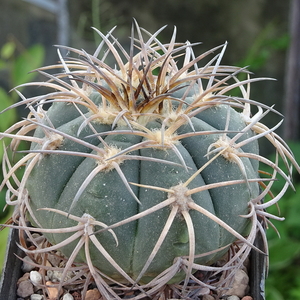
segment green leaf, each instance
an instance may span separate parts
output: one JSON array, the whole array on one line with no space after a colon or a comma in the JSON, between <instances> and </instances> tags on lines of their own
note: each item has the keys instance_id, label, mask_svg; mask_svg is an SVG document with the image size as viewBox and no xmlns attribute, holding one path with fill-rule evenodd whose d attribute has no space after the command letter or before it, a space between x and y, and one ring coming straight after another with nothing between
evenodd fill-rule
<instances>
[{"instance_id":1,"label":"green leaf","mask_svg":"<svg viewBox=\"0 0 300 300\"><path fill-rule=\"evenodd\" d=\"M267 295L266 293L267 297L267 299L278 300L284 300L283 296L282 295L279 290L278 290L273 286L266 288Z\"/></svg>"},{"instance_id":2,"label":"green leaf","mask_svg":"<svg viewBox=\"0 0 300 300\"><path fill-rule=\"evenodd\" d=\"M12 69L12 81L13 86L16 86L33 80L33 79L36 75L36 73L28 73L30 72L37 68L41 66L43 62L45 54L44 48L40 45L34 45L26 51L24 52L16 59Z\"/></svg>"},{"instance_id":3,"label":"green leaf","mask_svg":"<svg viewBox=\"0 0 300 300\"><path fill-rule=\"evenodd\" d=\"M0 59L0 70L3 69L5 69L7 65L7 64L4 60Z\"/></svg>"},{"instance_id":4,"label":"green leaf","mask_svg":"<svg viewBox=\"0 0 300 300\"><path fill-rule=\"evenodd\" d=\"M11 58L14 52L16 47L15 43L11 42L7 42L6 45L5 43L1 49L1 56L3 59L7 59Z\"/></svg>"},{"instance_id":5,"label":"green leaf","mask_svg":"<svg viewBox=\"0 0 300 300\"><path fill-rule=\"evenodd\" d=\"M281 268L287 266L293 261L294 257L298 255L300 252L300 245L298 241L296 242L291 239L287 237L282 237L281 239L277 239L277 241L273 240L271 244L271 241L269 245L270 247L270 256L269 254L270 260L270 269Z\"/></svg>"},{"instance_id":6,"label":"green leaf","mask_svg":"<svg viewBox=\"0 0 300 300\"><path fill-rule=\"evenodd\" d=\"M4 261L6 250L7 241L9 232L9 229L5 229L1 231L0 232L0 238L1 242L0 249L0 273L2 270L2 268ZM5 223L5 220L2 220L2 222L4 221Z\"/></svg>"},{"instance_id":7,"label":"green leaf","mask_svg":"<svg viewBox=\"0 0 300 300\"><path fill-rule=\"evenodd\" d=\"M16 119L16 110L14 109L10 109L0 115L0 132L4 131L14 123ZM13 104L12 98L8 96L4 89L3 90L0 86L0 112L2 111L6 108ZM0 147L0 156L2 159L3 153L3 144L1 140Z\"/></svg>"},{"instance_id":8,"label":"green leaf","mask_svg":"<svg viewBox=\"0 0 300 300\"><path fill-rule=\"evenodd\" d=\"M14 109L11 109L1 114L0 131L5 131L16 119L16 113ZM0 112L2 111L13 104L13 102L12 98L8 96L8 95L3 88L0 87Z\"/></svg>"}]
</instances>

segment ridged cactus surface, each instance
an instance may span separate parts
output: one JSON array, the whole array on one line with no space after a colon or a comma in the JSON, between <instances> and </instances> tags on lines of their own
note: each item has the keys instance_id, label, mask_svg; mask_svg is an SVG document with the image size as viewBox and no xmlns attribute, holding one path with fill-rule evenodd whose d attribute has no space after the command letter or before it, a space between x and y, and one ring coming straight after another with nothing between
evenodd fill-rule
<instances>
[{"instance_id":1,"label":"ridged cactus surface","mask_svg":"<svg viewBox=\"0 0 300 300\"><path fill-rule=\"evenodd\" d=\"M32 210L44 207L54 208L79 216L87 214L109 226L147 210L151 211L152 207L173 198L165 207L131 222L113 229L119 244L110 232L102 232L96 235L101 244L117 263L131 276L137 277L164 229L168 218L173 218L167 234L145 276L154 277L172 265L175 258L189 255L190 233L182 212L188 212L195 236L195 254L202 254L229 245L236 240L236 236L194 208L189 208L189 202L193 203L219 218L239 233L244 234L249 221L241 216L249 213L248 202L259 195L258 182L246 183L245 178L258 179L257 164L246 157L241 159L244 170L235 162L221 155L207 165L199 175L197 171L208 162L207 151L209 147L224 137L231 138L246 127L239 113L225 105L210 108L190 119L191 123L179 127L169 138L166 134L165 146L135 146L145 142L157 142L150 139L152 134L156 138L160 138L162 122L155 120L146 124L145 128L149 131L150 138L141 136L145 131L130 132L128 128L121 125L111 131L111 126L102 124L97 120L93 126L93 130L87 126L77 135L79 128L84 121L84 117L72 106L56 102L47 113L49 119L47 123L53 124L57 131L75 137L103 150L103 155L79 142L65 138L55 150L90 153L95 157L90 157L52 154L43 156L31 172L26 183ZM38 211L33 214L44 228L68 227L74 225L75 221L53 212L45 211ZM94 265L110 276L116 277L118 273L112 265L94 247L91 251ZM195 260L202 264L211 264L223 255L224 251ZM69 234L47 234L51 243L56 244L67 238ZM241 179L242 183L207 189L209 184L237 181ZM236 133L223 134L227 112L231 112L229 128ZM138 149L129 152L124 160L121 155L109 161L110 156L133 147ZM258 153L257 140L247 145L247 152ZM75 244L69 244L62 249L68 257L72 252ZM90 138L94 129L104 139L100 142L97 136ZM126 188L118 167L131 186ZM62 124L58 124L54 118L63 113ZM251 137L254 133L243 134L243 139ZM33 150L41 149L40 145L33 145ZM196 132L205 132L200 135L194 134L191 125ZM85 187L78 198L78 189ZM170 217L172 209L177 212ZM117 168L113 167L112 161L117 164ZM85 118L89 117L91 113L87 112ZM194 179L187 183L195 173ZM194 193L192 189L201 189ZM127 134L122 134L123 129ZM76 202L72 205L74 198Z\"/></svg>"},{"instance_id":2,"label":"ridged cactus surface","mask_svg":"<svg viewBox=\"0 0 300 300\"><path fill-rule=\"evenodd\" d=\"M169 44L162 44L157 37L161 29L153 35L142 29L136 24L137 38L132 35L130 49L127 53L110 31L106 36L98 32L103 40L93 55L81 50L65 47L73 55L64 58L59 54L60 64L37 70L49 81L27 85L41 85L53 90L40 96L27 98L20 93L21 102L13 106L24 104L30 109L29 116L0 135L12 139L11 150L17 150L21 140L30 141L30 149L14 165L10 161L9 152L5 153L3 167L5 178L2 184L8 186L7 203L17 207L14 220L30 235L26 220L30 220L36 231L42 233L51 244L31 251L21 244L26 252L37 254L60 249L69 260L62 272L65 277L72 264L86 263L100 290L108 298L115 293L104 282L128 283L135 287L139 282L141 292L148 288L148 295L154 294L163 284L184 282L184 291L189 282L196 270L218 271L216 262L226 255L227 263L220 267L232 277L253 248L259 251L253 244L257 232L265 233L261 222L267 224L272 216L264 210L277 202L291 183L289 160L300 170L289 149L274 131L280 124L270 129L260 121L268 113L277 113L274 109L250 99L250 83L261 79L251 79L248 70L220 64L226 48L225 44L195 57L193 49L197 46L189 43L175 43L176 29ZM287 164L287 174L278 167L277 162L272 162L260 155L258 144L259 138L267 138ZM286 182L281 195L275 196L269 192L278 173ZM259 171L259 162L271 167L273 174L267 174L262 179ZM17 170L26 164L25 171L20 181L16 176ZM263 204L262 200L268 192L274 199ZM56 69L54 76L47 73L47 69ZM222 279L222 286L226 288L227 279ZM199 67L203 58L207 62Z\"/></svg>"}]
</instances>

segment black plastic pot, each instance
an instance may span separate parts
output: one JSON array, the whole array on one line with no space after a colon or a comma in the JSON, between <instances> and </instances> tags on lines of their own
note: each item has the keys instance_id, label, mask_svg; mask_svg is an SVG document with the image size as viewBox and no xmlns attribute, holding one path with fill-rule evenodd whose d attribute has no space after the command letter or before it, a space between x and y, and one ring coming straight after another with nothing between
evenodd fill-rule
<instances>
[{"instance_id":1,"label":"black plastic pot","mask_svg":"<svg viewBox=\"0 0 300 300\"><path fill-rule=\"evenodd\" d=\"M0 300L17 300L16 290L17 292L17 283L18 279L22 276L22 269L21 271L22 261L16 256L24 257L24 252L17 246L18 236L18 230L14 229L10 229L10 231L7 242L7 247L5 259L1 276L0 283Z\"/></svg>"},{"instance_id":2,"label":"black plastic pot","mask_svg":"<svg viewBox=\"0 0 300 300\"><path fill-rule=\"evenodd\" d=\"M266 272L267 256L255 250L251 250L250 261L250 269L249 274L250 294L254 300L265 300L265 280L267 276ZM256 239L254 243L255 246L263 251L264 251L264 247L263 240L261 233L259 232L256 237Z\"/></svg>"},{"instance_id":3,"label":"black plastic pot","mask_svg":"<svg viewBox=\"0 0 300 300\"><path fill-rule=\"evenodd\" d=\"M19 249L16 242L18 242L18 231L15 229L11 229L8 240L8 246L7 251L0 282L0 300L17 300L16 289L17 291L17 283L18 279L22 276L21 266L23 262L16 256L24 257L24 253ZM266 256L256 251L252 250L250 258L250 272L249 277L250 283L250 294L254 300L265 300L264 291L266 274L265 273L266 260ZM259 234L256 239L255 244L259 249L263 249L263 244L261 235Z\"/></svg>"}]
</instances>

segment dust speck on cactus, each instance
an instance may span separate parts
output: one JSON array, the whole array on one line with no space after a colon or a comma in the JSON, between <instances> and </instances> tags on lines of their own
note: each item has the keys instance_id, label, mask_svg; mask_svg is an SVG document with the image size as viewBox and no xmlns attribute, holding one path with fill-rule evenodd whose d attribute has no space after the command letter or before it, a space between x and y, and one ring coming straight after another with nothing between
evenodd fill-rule
<instances>
[{"instance_id":1,"label":"dust speck on cactus","mask_svg":"<svg viewBox=\"0 0 300 300\"><path fill-rule=\"evenodd\" d=\"M134 291L134 300L147 296L158 299L167 292L186 299L196 299L208 288L221 297L231 284L235 274L253 249L267 254L268 250L265 228L272 224L271 219L284 219L266 212L267 208L277 203L290 185L293 189L291 175L292 167L300 169L287 145L275 132L282 122L269 129L261 120L269 113L281 115L274 109L250 98L250 85L265 78L251 78L248 69L220 64L227 45L220 45L198 56L193 52L197 44L175 42L176 28L169 43L164 44L157 37L164 27L152 34L142 28L134 21L130 41L130 48L127 52L113 34L113 29L105 35L94 28L102 40L93 54L62 45L71 55L63 58L58 49L59 64L35 70L46 78L46 82L31 82L20 86L42 86L52 89L49 93L28 98L15 88L21 99L7 110L24 104L29 110L27 118L18 122L0 134L0 139L11 138L10 147L5 149L3 157L3 180L0 189L7 188L6 203L15 207L12 227L26 233L33 246L29 250L21 233L19 246L43 268L62 272L58 289L82 286L85 294L90 283L94 282L104 299L121 299L124 292ZM265 137L274 147L278 158L273 162L260 154L258 143ZM49 267L46 263L46 255L59 250L67 258L62 265ZM279 195L272 195L272 184L279 175L286 181ZM264 238L264 250L257 249L253 244L258 231ZM259 164L267 164L272 170L272 174L261 174ZM44 238L43 244L38 242L31 232L39 232ZM19 150L23 140L31 143L28 150ZM196 271L207 272L212 276L196 277ZM282 170L278 165L279 158L285 162L286 169ZM264 203L264 196L271 194L273 199ZM216 263L225 257L227 261L220 266ZM19 168L25 169L20 177ZM19 160L14 160L15 152Z\"/></svg>"}]
</instances>

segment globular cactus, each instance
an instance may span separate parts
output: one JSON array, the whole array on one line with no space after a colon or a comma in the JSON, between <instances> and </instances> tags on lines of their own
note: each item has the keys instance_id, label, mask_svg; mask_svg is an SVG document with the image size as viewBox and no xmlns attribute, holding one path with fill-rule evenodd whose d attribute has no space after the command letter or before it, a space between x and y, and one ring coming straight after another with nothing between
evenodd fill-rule
<instances>
[{"instance_id":1,"label":"globular cactus","mask_svg":"<svg viewBox=\"0 0 300 300\"><path fill-rule=\"evenodd\" d=\"M220 64L226 47L226 43L195 57L193 50L195 44L175 42L176 29L169 44L162 44L157 37L163 28L152 35L135 24L137 39L132 32L130 49L127 53L110 31L106 36L98 31L102 41L92 56L83 50L63 47L75 55L63 58L58 50L60 64L36 70L47 78L48 82L36 82L27 84L47 87L53 90L44 95L26 98L18 91L22 100L14 106L25 105L30 111L28 117L14 125L0 136L12 138L11 151L17 151L21 140L31 142L30 149L14 165L10 161L10 154L6 152L3 159L4 185L8 186L7 203L18 206L13 220L19 224L13 226L25 230L30 239L32 230L42 233L51 245L41 247L32 239L37 249L31 251L20 245L27 252L37 254L59 249L69 259L63 270L63 277L75 265L86 264L104 298L120 298L109 283L118 283L117 289L132 287L140 291L142 295L154 295L166 284L182 282L182 295L188 295L190 278L205 286L193 274L198 270L217 272L225 270L228 276L221 279L218 286L211 284L211 288L226 287L251 250L260 251L253 245L257 232L264 234L263 224L270 223L269 218L277 218L264 210L277 202L291 183L291 169L289 161L300 170L289 149L274 131L281 123L270 129L260 122L267 113L277 113L274 109L250 99L250 83L266 78L251 79L248 70ZM287 165L287 174L274 163L259 154L258 140L263 137L268 139ZM268 202L263 203L264 196L269 192L278 173L287 181L281 193ZM267 164L275 171L266 178L260 178L259 163ZM228 260L222 267L213 265L227 253ZM20 181L16 175L17 170L26 163L25 171ZM202 59L207 58L217 51L221 51L202 66L198 66ZM239 89L241 96L230 96L231 91ZM53 75L45 72L56 68L59 72ZM26 227L28 219L35 228ZM238 80L240 73L244 74L246 79ZM98 54L106 48L101 59Z\"/></svg>"}]
</instances>

